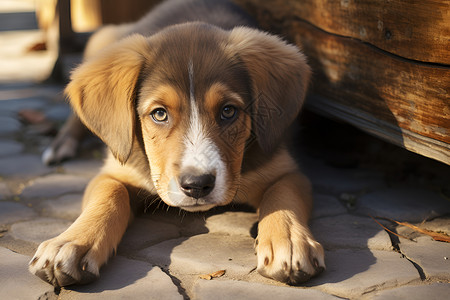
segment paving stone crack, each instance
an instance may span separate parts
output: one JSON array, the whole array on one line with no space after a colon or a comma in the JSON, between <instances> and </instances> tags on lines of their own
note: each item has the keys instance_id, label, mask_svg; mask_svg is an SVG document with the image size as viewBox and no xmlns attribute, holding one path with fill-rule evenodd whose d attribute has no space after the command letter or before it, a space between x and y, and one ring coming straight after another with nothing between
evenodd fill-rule
<instances>
[{"instance_id":1,"label":"paving stone crack","mask_svg":"<svg viewBox=\"0 0 450 300\"><path fill-rule=\"evenodd\" d=\"M406 259L411 263L412 263L414 267L415 267L419 274L421 280L424 281L427 279L427 278L424 272L422 267L411 259L409 258L400 251L400 252L403 256Z\"/></svg>"},{"instance_id":2,"label":"paving stone crack","mask_svg":"<svg viewBox=\"0 0 450 300\"><path fill-rule=\"evenodd\" d=\"M173 283L177 288L180 295L184 297L182 298L185 300L190 300L191 298L189 297L185 288L183 288L181 280L176 277L177 276L172 275L168 269L160 267L163 272L171 279Z\"/></svg>"},{"instance_id":3,"label":"paving stone crack","mask_svg":"<svg viewBox=\"0 0 450 300\"><path fill-rule=\"evenodd\" d=\"M399 253L401 254L403 258L407 259L416 269L420 277L421 281L423 281L427 279L422 267L404 254L401 250L400 245L401 244L398 236L395 235L386 230L385 230L388 234L391 240L392 246L394 251ZM393 232L396 232L396 228L393 228Z\"/></svg>"}]
</instances>

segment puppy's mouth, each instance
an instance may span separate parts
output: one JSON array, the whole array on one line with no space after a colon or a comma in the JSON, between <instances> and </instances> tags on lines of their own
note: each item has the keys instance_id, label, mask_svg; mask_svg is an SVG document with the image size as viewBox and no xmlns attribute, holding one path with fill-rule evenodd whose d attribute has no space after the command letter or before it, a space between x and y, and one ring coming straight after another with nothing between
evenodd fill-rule
<instances>
[{"instance_id":1,"label":"puppy's mouth","mask_svg":"<svg viewBox=\"0 0 450 300\"><path fill-rule=\"evenodd\" d=\"M199 198L195 198L187 196L181 192L177 191L176 192L168 191L168 197L170 201L170 205L178 207L184 210L192 212L199 211L206 211L216 206L221 205L220 201L219 203L210 198L212 197Z\"/></svg>"},{"instance_id":2,"label":"puppy's mouth","mask_svg":"<svg viewBox=\"0 0 450 300\"><path fill-rule=\"evenodd\" d=\"M217 180L214 176L208 175L195 176L189 175L180 177L176 179L174 178L169 181L166 197L162 197L164 202L172 206L178 207L191 212L208 210L214 207L228 204L231 201L226 201L223 189L221 187L220 178ZM216 181L220 181L217 185Z\"/></svg>"},{"instance_id":3,"label":"puppy's mouth","mask_svg":"<svg viewBox=\"0 0 450 300\"><path fill-rule=\"evenodd\" d=\"M191 205L178 206L182 209L191 212L206 211L216 206L215 204L193 204Z\"/></svg>"}]
</instances>

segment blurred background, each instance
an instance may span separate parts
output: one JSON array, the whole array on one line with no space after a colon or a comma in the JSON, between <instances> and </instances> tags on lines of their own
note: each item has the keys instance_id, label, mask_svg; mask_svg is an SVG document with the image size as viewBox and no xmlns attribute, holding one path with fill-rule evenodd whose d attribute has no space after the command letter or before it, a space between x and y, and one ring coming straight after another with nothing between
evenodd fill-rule
<instances>
[{"instance_id":1,"label":"blurred background","mask_svg":"<svg viewBox=\"0 0 450 300\"><path fill-rule=\"evenodd\" d=\"M50 50L44 46L46 39L46 29L39 28L36 16L37 1L33 0L0 0L0 82L7 83L21 81L32 81L34 82L46 79L51 72L57 57L58 49Z\"/></svg>"},{"instance_id":2,"label":"blurred background","mask_svg":"<svg viewBox=\"0 0 450 300\"><path fill-rule=\"evenodd\" d=\"M49 78L56 80L64 79L72 67L80 61L81 53L88 38L100 25L107 24L128 22L138 19L161 0L130 0L126 1L112 0L0 0L0 82L6 83L17 82L40 82Z\"/></svg>"}]
</instances>

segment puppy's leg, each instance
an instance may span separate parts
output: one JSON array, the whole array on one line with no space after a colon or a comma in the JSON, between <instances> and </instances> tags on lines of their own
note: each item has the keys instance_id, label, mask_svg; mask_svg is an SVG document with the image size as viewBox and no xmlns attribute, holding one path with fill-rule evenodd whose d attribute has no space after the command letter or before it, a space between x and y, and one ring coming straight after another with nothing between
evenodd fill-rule
<instances>
[{"instance_id":1,"label":"puppy's leg","mask_svg":"<svg viewBox=\"0 0 450 300\"><path fill-rule=\"evenodd\" d=\"M309 229L307 224L312 204L310 183L307 178L299 173L290 173L282 177L269 188L265 193L259 207L259 216L258 235L256 243L256 248L258 259L257 269L262 275L291 284L298 284L323 271L325 267L323 247L315 241Z\"/></svg>"},{"instance_id":2,"label":"puppy's leg","mask_svg":"<svg viewBox=\"0 0 450 300\"><path fill-rule=\"evenodd\" d=\"M83 201L83 209L81 214L78 218L65 232L54 238L41 243L29 266L29 271L55 286L65 286L73 284L83 284L95 280L99 275L99 268L105 263L120 241L125 231L131 215L130 211L129 196L127 189L123 183L105 174L101 174L92 180L87 189Z\"/></svg>"},{"instance_id":3,"label":"puppy's leg","mask_svg":"<svg viewBox=\"0 0 450 300\"><path fill-rule=\"evenodd\" d=\"M64 160L69 159L75 156L78 149L79 145L87 133L89 131L76 115L72 114L66 122L62 129L58 133L58 134L49 147L43 152L42 156L42 160L44 164L49 165L54 163L58 163Z\"/></svg>"}]
</instances>

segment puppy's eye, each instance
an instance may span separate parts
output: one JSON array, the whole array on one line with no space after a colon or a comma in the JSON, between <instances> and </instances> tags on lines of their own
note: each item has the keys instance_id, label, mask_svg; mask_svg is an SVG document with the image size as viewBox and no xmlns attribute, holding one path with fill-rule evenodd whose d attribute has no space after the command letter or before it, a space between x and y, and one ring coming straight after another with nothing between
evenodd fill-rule
<instances>
[{"instance_id":1,"label":"puppy's eye","mask_svg":"<svg viewBox=\"0 0 450 300\"><path fill-rule=\"evenodd\" d=\"M228 106L223 107L221 114L221 119L224 120L230 120L234 118L236 116L237 110L234 106L230 105L226 105Z\"/></svg>"},{"instance_id":2,"label":"puppy's eye","mask_svg":"<svg viewBox=\"0 0 450 300\"><path fill-rule=\"evenodd\" d=\"M150 114L155 122L159 123L164 122L168 120L168 115L166 110L162 108L158 108L154 110L150 113Z\"/></svg>"}]
</instances>

